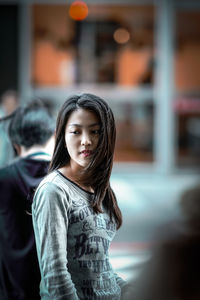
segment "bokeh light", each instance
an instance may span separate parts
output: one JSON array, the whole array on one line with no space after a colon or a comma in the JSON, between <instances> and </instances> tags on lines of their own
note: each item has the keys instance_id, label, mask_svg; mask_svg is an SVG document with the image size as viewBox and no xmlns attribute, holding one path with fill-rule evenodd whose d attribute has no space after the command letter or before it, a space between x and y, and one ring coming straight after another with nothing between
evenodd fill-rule
<instances>
[{"instance_id":1,"label":"bokeh light","mask_svg":"<svg viewBox=\"0 0 200 300\"><path fill-rule=\"evenodd\" d=\"M113 36L115 41L120 44L124 44L128 42L130 38L130 33L128 32L129 31L123 28L119 28L116 30L115 31Z\"/></svg>"},{"instance_id":2,"label":"bokeh light","mask_svg":"<svg viewBox=\"0 0 200 300\"><path fill-rule=\"evenodd\" d=\"M74 1L71 5L70 7L69 14L72 19L78 21L84 20L87 17L88 13L88 8L87 4L83 1Z\"/></svg>"}]
</instances>

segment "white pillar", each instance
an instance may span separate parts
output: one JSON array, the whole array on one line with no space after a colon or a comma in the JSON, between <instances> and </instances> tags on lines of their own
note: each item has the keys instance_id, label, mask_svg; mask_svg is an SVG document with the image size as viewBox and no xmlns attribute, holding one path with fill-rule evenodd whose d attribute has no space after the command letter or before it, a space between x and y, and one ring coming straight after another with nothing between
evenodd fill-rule
<instances>
[{"instance_id":1,"label":"white pillar","mask_svg":"<svg viewBox=\"0 0 200 300\"><path fill-rule=\"evenodd\" d=\"M155 32L156 38L156 51L155 55L156 59L155 78L155 142L154 146L156 166L158 172L164 174L168 174L172 173L175 165L175 156L176 152L175 145L175 114L173 109L174 93L174 30L174 16L175 12L173 4L173 0L159 0L157 4L156 28Z\"/></svg>"}]
</instances>

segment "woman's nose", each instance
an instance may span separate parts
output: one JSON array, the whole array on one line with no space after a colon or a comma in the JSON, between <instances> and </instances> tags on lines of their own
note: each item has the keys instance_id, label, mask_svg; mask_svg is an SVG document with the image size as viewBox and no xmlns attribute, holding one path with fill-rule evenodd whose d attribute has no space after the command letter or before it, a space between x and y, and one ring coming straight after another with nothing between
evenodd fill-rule
<instances>
[{"instance_id":1,"label":"woman's nose","mask_svg":"<svg viewBox=\"0 0 200 300\"><path fill-rule=\"evenodd\" d=\"M81 144L84 145L91 145L92 142L90 137L89 134L83 134L81 140Z\"/></svg>"}]
</instances>

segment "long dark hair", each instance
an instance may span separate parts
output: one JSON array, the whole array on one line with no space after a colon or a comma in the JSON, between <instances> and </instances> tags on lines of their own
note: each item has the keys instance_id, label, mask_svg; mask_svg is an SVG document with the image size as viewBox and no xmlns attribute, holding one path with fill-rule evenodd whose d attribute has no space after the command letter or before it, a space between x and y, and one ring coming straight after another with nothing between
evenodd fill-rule
<instances>
[{"instance_id":1,"label":"long dark hair","mask_svg":"<svg viewBox=\"0 0 200 300\"><path fill-rule=\"evenodd\" d=\"M94 192L94 197L93 208L96 213L102 213L102 204L109 212L111 220L114 216L118 229L122 223L122 215L117 203L116 197L110 185L110 177L112 169L116 135L116 130L114 117L112 111L106 102L98 96L86 93L80 95L73 95L66 100L62 106L58 114L56 127L55 146L54 151L49 170L49 172L61 168L70 162L70 156L66 147L65 146L65 131L67 122L72 112L80 108L94 112L98 118L101 126L99 141L97 148L88 166L84 170L85 177L83 182L93 188Z\"/></svg>"}]
</instances>

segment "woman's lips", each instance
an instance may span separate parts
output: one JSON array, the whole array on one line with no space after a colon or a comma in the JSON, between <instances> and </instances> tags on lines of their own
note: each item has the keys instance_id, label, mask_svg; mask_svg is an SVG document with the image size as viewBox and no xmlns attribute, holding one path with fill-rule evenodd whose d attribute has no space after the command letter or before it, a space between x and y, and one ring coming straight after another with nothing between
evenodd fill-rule
<instances>
[{"instance_id":1,"label":"woman's lips","mask_svg":"<svg viewBox=\"0 0 200 300\"><path fill-rule=\"evenodd\" d=\"M87 157L91 155L92 153L92 151L90 150L84 150L80 152L82 153L81 154L85 157Z\"/></svg>"}]
</instances>

